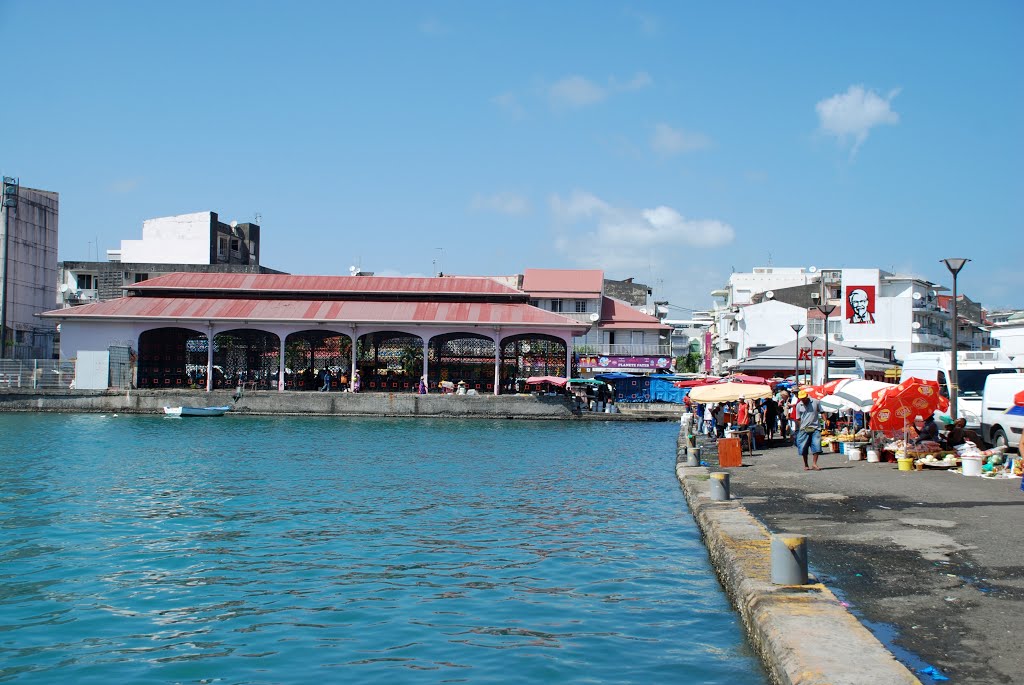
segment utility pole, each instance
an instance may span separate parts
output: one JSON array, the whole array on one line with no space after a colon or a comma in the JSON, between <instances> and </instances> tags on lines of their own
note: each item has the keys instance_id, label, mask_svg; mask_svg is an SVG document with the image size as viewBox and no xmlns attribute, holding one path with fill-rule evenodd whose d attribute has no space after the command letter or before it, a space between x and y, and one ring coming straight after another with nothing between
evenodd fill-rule
<instances>
[{"instance_id":1,"label":"utility pole","mask_svg":"<svg viewBox=\"0 0 1024 685\"><path fill-rule=\"evenodd\" d=\"M2 254L0 254L0 268L2 268L2 279L0 279L0 358L7 358L8 329L7 322L8 278L9 221L11 208L16 208L18 202L20 183L18 179L4 176L3 181L2 206L4 221L4 234L2 244Z\"/></svg>"}]
</instances>

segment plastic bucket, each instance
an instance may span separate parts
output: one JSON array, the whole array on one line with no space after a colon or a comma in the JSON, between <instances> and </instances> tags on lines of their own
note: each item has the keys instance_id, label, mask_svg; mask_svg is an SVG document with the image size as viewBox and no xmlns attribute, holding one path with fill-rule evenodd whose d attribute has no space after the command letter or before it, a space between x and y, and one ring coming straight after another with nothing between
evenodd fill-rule
<instances>
[{"instance_id":1,"label":"plastic bucket","mask_svg":"<svg viewBox=\"0 0 1024 685\"><path fill-rule=\"evenodd\" d=\"M857 461L861 460L862 456L862 452L860 448L852 447L847 450L848 461Z\"/></svg>"},{"instance_id":2,"label":"plastic bucket","mask_svg":"<svg viewBox=\"0 0 1024 685\"><path fill-rule=\"evenodd\" d=\"M872 463L877 463L880 461L878 451L870 448L867 452L867 462Z\"/></svg>"},{"instance_id":3,"label":"plastic bucket","mask_svg":"<svg viewBox=\"0 0 1024 685\"><path fill-rule=\"evenodd\" d=\"M983 458L979 456L965 456L961 458L962 470L964 476L980 476L982 473L982 464Z\"/></svg>"},{"instance_id":4,"label":"plastic bucket","mask_svg":"<svg viewBox=\"0 0 1024 685\"><path fill-rule=\"evenodd\" d=\"M902 457L898 459L898 471L912 471L913 467L914 459L910 457Z\"/></svg>"}]
</instances>

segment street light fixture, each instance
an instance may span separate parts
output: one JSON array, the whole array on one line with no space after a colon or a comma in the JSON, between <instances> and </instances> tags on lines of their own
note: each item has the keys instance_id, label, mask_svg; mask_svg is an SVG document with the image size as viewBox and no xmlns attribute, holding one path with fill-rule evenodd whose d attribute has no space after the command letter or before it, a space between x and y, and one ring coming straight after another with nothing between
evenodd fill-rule
<instances>
[{"instance_id":1,"label":"street light fixture","mask_svg":"<svg viewBox=\"0 0 1024 685\"><path fill-rule=\"evenodd\" d=\"M795 352L795 361L794 384L798 386L799 384L798 380L799 372L799 337L800 331L804 328L804 324L791 324L791 327L794 331L796 335Z\"/></svg>"},{"instance_id":2,"label":"street light fixture","mask_svg":"<svg viewBox=\"0 0 1024 685\"><path fill-rule=\"evenodd\" d=\"M825 316L825 349L824 360L825 364L824 371L824 379L823 383L829 382L829 366L828 333L828 319L832 312L836 309L836 305L828 304L822 304L815 307Z\"/></svg>"},{"instance_id":3,"label":"street light fixture","mask_svg":"<svg viewBox=\"0 0 1024 685\"><path fill-rule=\"evenodd\" d=\"M951 354L950 399L950 416L955 422L957 418L957 400L959 391L957 362L958 352L957 336L958 328L957 299L957 276L960 271L970 259L960 258L949 258L941 260L953 276L952 313L951 342L952 350Z\"/></svg>"},{"instance_id":4,"label":"street light fixture","mask_svg":"<svg viewBox=\"0 0 1024 685\"><path fill-rule=\"evenodd\" d=\"M808 378L809 382L808 385L813 385L813 370L814 348L814 344L818 338L815 336L810 335L806 337L810 345L810 351L808 365Z\"/></svg>"}]
</instances>

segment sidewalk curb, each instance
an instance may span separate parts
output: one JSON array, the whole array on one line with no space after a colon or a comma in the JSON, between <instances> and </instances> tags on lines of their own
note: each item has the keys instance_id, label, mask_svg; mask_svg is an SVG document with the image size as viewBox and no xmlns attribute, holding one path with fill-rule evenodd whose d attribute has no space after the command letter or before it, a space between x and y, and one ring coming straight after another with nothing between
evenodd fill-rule
<instances>
[{"instance_id":1,"label":"sidewalk curb","mask_svg":"<svg viewBox=\"0 0 1024 685\"><path fill-rule=\"evenodd\" d=\"M771 583L770 534L738 501L713 502L708 493L709 468L678 464L676 473L720 581L740 615L750 640L774 682L784 685L864 685L868 684L921 685L920 681L902 664L845 608L828 588L819 583L802 586L776 586Z\"/></svg>"}]
</instances>

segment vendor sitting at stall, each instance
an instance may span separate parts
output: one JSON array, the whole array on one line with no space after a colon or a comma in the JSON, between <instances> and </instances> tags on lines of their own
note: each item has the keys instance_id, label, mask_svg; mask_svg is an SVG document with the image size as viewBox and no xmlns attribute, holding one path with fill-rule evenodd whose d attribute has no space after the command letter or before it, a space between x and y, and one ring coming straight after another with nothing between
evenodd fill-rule
<instances>
[{"instance_id":1,"label":"vendor sitting at stall","mask_svg":"<svg viewBox=\"0 0 1024 685\"><path fill-rule=\"evenodd\" d=\"M931 442L938 443L939 435L938 428L933 415L929 414L927 417L915 416L914 423L917 432L917 436L913 441L914 444L919 445L926 442Z\"/></svg>"},{"instance_id":2,"label":"vendor sitting at stall","mask_svg":"<svg viewBox=\"0 0 1024 685\"><path fill-rule=\"evenodd\" d=\"M958 418L953 424L946 433L945 440L945 446L949 449L953 449L958 446L964 444L967 438L965 434L966 424L966 420L962 418Z\"/></svg>"}]
</instances>

